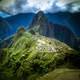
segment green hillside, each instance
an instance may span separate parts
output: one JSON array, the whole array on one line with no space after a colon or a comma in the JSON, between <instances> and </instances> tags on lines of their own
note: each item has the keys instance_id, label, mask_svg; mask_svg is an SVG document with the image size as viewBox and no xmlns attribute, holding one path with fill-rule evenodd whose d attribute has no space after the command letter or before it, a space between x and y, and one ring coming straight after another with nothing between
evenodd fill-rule
<instances>
[{"instance_id":1,"label":"green hillside","mask_svg":"<svg viewBox=\"0 0 80 80\"><path fill-rule=\"evenodd\" d=\"M57 69L47 74L39 79L37 80L80 80L80 70L76 69L69 69L63 68L65 69Z\"/></svg>"},{"instance_id":2,"label":"green hillside","mask_svg":"<svg viewBox=\"0 0 80 80\"><path fill-rule=\"evenodd\" d=\"M61 66L66 64L65 61L66 54L67 55L74 54L76 53L77 55L77 51L75 51L75 50L71 48L67 45L57 40L49 38L39 35L33 35L27 32L26 32L21 35L21 36L16 34L12 39L13 43L10 47L2 50L2 53L0 59L0 80L35 80L44 75L48 73L49 72L50 72L59 67L61 67Z\"/></svg>"}]
</instances>

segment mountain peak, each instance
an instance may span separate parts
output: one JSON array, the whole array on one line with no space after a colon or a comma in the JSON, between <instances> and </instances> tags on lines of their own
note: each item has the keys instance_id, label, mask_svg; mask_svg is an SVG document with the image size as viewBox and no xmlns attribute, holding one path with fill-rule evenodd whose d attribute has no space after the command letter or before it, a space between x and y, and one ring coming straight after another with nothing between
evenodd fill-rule
<instances>
[{"instance_id":1,"label":"mountain peak","mask_svg":"<svg viewBox=\"0 0 80 80\"><path fill-rule=\"evenodd\" d=\"M44 14L44 12L43 11L40 11L36 14L40 16L40 15L43 16Z\"/></svg>"},{"instance_id":2,"label":"mountain peak","mask_svg":"<svg viewBox=\"0 0 80 80\"><path fill-rule=\"evenodd\" d=\"M76 43L78 43L76 39L76 37L72 31L68 28L65 26L60 25L49 22L45 14L41 11L39 12L35 15L33 20L29 28L28 29L30 33L34 34L38 34L48 37L57 39L71 46L71 47L75 47L74 46L76 47L75 42Z\"/></svg>"},{"instance_id":3,"label":"mountain peak","mask_svg":"<svg viewBox=\"0 0 80 80\"><path fill-rule=\"evenodd\" d=\"M33 26L36 27L41 26L39 27L44 26L44 23L46 25L48 21L43 11L39 11L34 17L32 22L29 28L33 28Z\"/></svg>"},{"instance_id":4,"label":"mountain peak","mask_svg":"<svg viewBox=\"0 0 80 80\"><path fill-rule=\"evenodd\" d=\"M39 11L36 15L35 17L37 21L41 22L42 20L46 18L44 12L43 11Z\"/></svg>"}]
</instances>

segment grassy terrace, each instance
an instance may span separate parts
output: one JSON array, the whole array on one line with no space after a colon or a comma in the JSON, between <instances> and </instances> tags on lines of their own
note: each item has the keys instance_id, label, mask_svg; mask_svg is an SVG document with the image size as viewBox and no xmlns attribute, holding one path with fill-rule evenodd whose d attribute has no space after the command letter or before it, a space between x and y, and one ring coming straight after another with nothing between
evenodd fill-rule
<instances>
[{"instance_id":1,"label":"grassy terrace","mask_svg":"<svg viewBox=\"0 0 80 80\"><path fill-rule=\"evenodd\" d=\"M20 36L21 35L16 35L12 38L13 44L8 48L1 50L2 51L0 55L0 80L38 80L36 79L45 80L68 80L67 78L71 77L72 79L68 79L71 80L80 80L80 79L76 79L79 72L77 69L73 70L75 69L71 70L70 68L75 68L74 65L76 64L73 64L76 57L74 56L79 55L79 52L78 52L71 48L67 45L57 40L48 38L43 36L37 35L31 35L31 34L27 32L25 33ZM38 49L41 47L42 48L42 52L41 49ZM55 77L58 76L58 75L60 74L60 76L59 77ZM73 56L73 59L70 58ZM62 69L58 69L58 68L62 68ZM62 79L63 77L64 75L64 79ZM67 68L68 69L63 69L65 68ZM78 62L78 61L75 62L75 63ZM52 51L49 50L51 49ZM75 75L77 76L74 76ZM73 78L72 77L73 75Z\"/></svg>"}]
</instances>

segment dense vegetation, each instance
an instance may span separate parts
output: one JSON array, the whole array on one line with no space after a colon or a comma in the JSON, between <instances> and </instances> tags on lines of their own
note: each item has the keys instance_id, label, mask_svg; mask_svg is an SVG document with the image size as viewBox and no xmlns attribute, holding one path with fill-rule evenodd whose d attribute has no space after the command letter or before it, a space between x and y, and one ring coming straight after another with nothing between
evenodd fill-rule
<instances>
[{"instance_id":1,"label":"dense vegetation","mask_svg":"<svg viewBox=\"0 0 80 80\"><path fill-rule=\"evenodd\" d=\"M50 39L46 37L38 35L31 35L30 33L26 32L23 34L16 35L18 34L16 34L12 39L12 44L11 46L0 51L1 55L0 53L0 80L35 80L44 75L47 74L47 73L52 71L57 68L62 67L60 66L71 68L75 68L73 67L76 65L72 63L74 62L72 59L73 57L75 60L75 64L77 61L75 57L76 56L78 55L79 58L79 53L65 44L54 39ZM43 47L44 44L45 48L45 50L41 51L36 47ZM52 51L50 50L47 51L46 49L46 45L48 47L52 47L49 49L53 49ZM72 66L73 64L74 66Z\"/></svg>"}]
</instances>

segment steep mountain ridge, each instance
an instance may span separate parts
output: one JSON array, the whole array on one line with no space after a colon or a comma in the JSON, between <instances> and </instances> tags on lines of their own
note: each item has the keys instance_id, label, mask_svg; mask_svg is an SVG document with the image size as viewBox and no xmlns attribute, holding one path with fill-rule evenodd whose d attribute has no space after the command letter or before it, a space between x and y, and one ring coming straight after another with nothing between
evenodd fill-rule
<instances>
[{"instance_id":1,"label":"steep mountain ridge","mask_svg":"<svg viewBox=\"0 0 80 80\"><path fill-rule=\"evenodd\" d=\"M73 13L67 12L60 12L56 13L52 14L54 13L49 13L45 15L47 16L49 21L53 23L65 26L69 28L79 37L80 35L80 26L79 28L80 24L80 21L79 23L80 19L80 12Z\"/></svg>"},{"instance_id":2,"label":"steep mountain ridge","mask_svg":"<svg viewBox=\"0 0 80 80\"><path fill-rule=\"evenodd\" d=\"M76 43L78 43L75 35L70 29L64 26L58 25L59 24L54 24L48 21L47 17L46 17L42 11L41 11L37 13L33 19L33 20L29 28L28 29L32 34L36 34L34 33L38 34L49 37L57 39L71 46L71 47L75 47L79 44Z\"/></svg>"}]
</instances>

